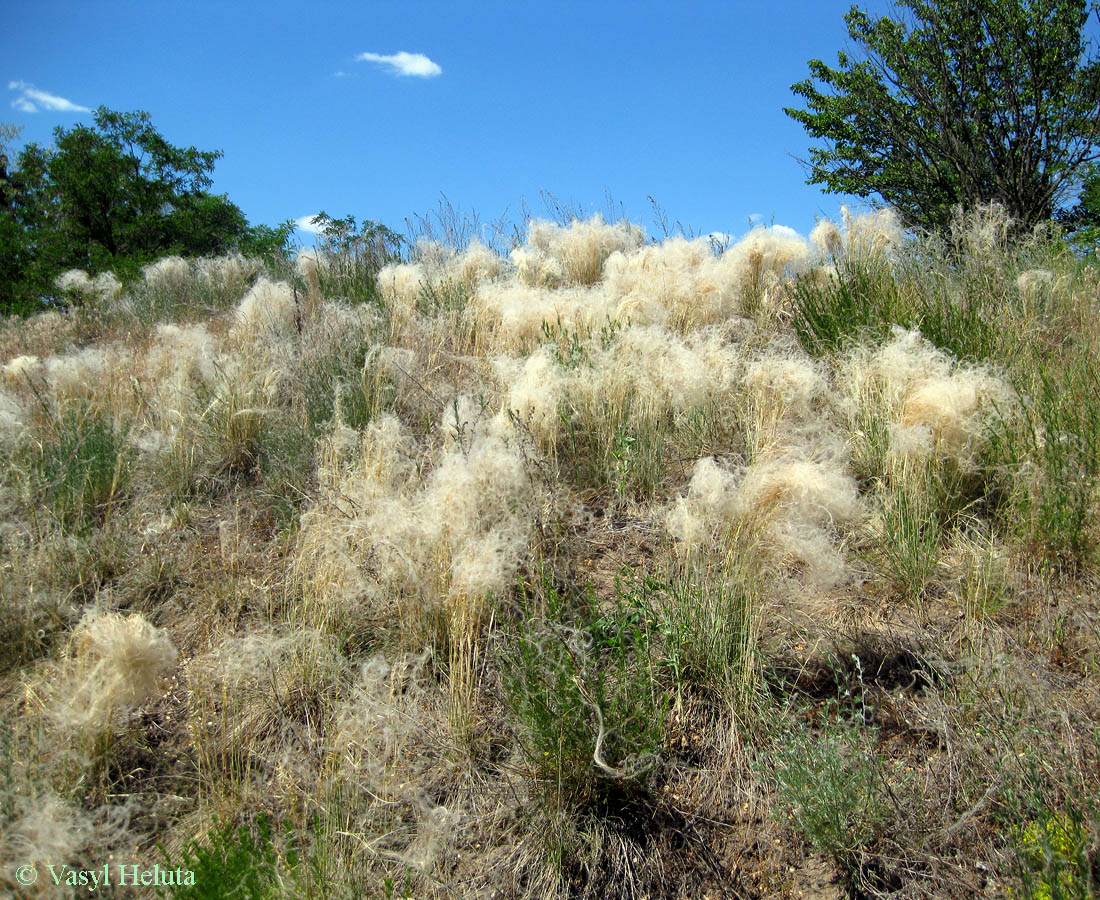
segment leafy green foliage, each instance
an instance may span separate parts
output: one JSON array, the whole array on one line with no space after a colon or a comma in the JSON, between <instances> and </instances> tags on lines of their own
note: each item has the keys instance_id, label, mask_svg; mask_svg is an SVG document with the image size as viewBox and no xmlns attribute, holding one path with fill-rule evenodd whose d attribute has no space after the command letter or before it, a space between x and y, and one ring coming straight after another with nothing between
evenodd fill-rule
<instances>
[{"instance_id":1,"label":"leafy green foliage","mask_svg":"<svg viewBox=\"0 0 1100 900\"><path fill-rule=\"evenodd\" d=\"M848 878L858 885L863 879L861 868L865 850L872 845L888 823L891 810L887 800L885 764L875 751L874 733L863 728L858 720L846 719L835 707L825 711L823 727L818 732L805 727L785 728L776 735L775 751L764 762L778 789L779 811L797 826L811 846L834 859Z\"/></svg>"},{"instance_id":2,"label":"leafy green foliage","mask_svg":"<svg viewBox=\"0 0 1100 900\"><path fill-rule=\"evenodd\" d=\"M322 211L313 220L321 235L317 247L325 261L318 271L319 287L323 296L343 299L353 302L379 305L381 301L376 278L377 272L387 264L400 260L404 239L384 225L371 221L358 224L352 215L337 219Z\"/></svg>"},{"instance_id":3,"label":"leafy green foliage","mask_svg":"<svg viewBox=\"0 0 1100 900\"><path fill-rule=\"evenodd\" d=\"M992 358L998 349L998 337L989 320L989 310L977 298L981 295L952 293L946 285L920 285L917 291L903 290L904 281L879 262L846 261L839 265L835 276L823 282L807 277L799 279L794 288L795 306L792 327L806 351L820 357L842 351L852 344L865 340L879 342L887 338L893 325L918 329L934 345L951 353L958 359L977 362Z\"/></svg>"},{"instance_id":4,"label":"leafy green foliage","mask_svg":"<svg viewBox=\"0 0 1100 900\"><path fill-rule=\"evenodd\" d=\"M200 900L233 896L248 900L263 900L282 896L278 881L279 861L272 840L270 826L265 817L260 816L255 836L245 825L235 829L230 825L217 827L209 833L207 843L192 842L184 852L179 863L166 863L168 869L188 870L194 873L194 884L177 887L161 892L162 896ZM297 863L296 855L287 862Z\"/></svg>"},{"instance_id":5,"label":"leafy green foliage","mask_svg":"<svg viewBox=\"0 0 1100 900\"><path fill-rule=\"evenodd\" d=\"M877 195L900 211L907 224L941 230L948 226L953 205L969 208L982 201L999 200L1023 228L1050 218L1060 201L1076 187L1083 166L1100 156L1100 60L1086 56L1085 21L1095 4L1082 0L901 0L910 18L876 18L854 6L845 17L850 38L861 54L858 60L841 51L835 70L820 60L809 61L811 77L792 86L808 107L784 110L826 145L810 149L810 183L824 185L827 191L867 197Z\"/></svg>"},{"instance_id":6,"label":"leafy green foliage","mask_svg":"<svg viewBox=\"0 0 1100 900\"><path fill-rule=\"evenodd\" d=\"M791 323L803 347L811 354L823 357L863 338L884 339L889 333L890 325L901 318L896 281L887 272L879 273L873 267L847 262L838 269L837 276L821 283L809 278L800 278L795 286L795 314Z\"/></svg>"},{"instance_id":7,"label":"leafy green foliage","mask_svg":"<svg viewBox=\"0 0 1100 900\"><path fill-rule=\"evenodd\" d=\"M78 268L94 274L110 269L132 277L142 265L164 255L217 255L235 248L260 255L285 253L292 226L250 228L242 211L225 196L210 193L211 173L220 152L173 146L156 130L146 112L119 113L101 106L94 114L94 125L55 129L53 148L30 143L21 150L13 170L5 174L0 226L0 308L26 312L40 307L42 298L52 295L52 280L64 270Z\"/></svg>"}]
</instances>

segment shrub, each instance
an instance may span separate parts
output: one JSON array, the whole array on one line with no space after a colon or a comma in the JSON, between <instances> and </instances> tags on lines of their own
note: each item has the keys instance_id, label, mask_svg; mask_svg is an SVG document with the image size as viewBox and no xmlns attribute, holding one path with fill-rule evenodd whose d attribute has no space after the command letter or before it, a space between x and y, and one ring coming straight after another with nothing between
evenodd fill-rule
<instances>
[{"instance_id":1,"label":"shrub","mask_svg":"<svg viewBox=\"0 0 1100 900\"><path fill-rule=\"evenodd\" d=\"M775 736L775 749L760 761L776 785L779 803L776 812L780 822L792 820L813 848L833 858L847 878L857 887L862 887L866 854L889 821L890 809L886 800L884 764L874 751L874 734L866 732L859 722L846 719L835 708L827 711L823 728L819 733L805 727L783 729Z\"/></svg>"},{"instance_id":2,"label":"shrub","mask_svg":"<svg viewBox=\"0 0 1100 900\"><path fill-rule=\"evenodd\" d=\"M614 613L596 618L593 597L576 598L575 622L569 625L557 619L570 616L563 597L550 588L547 618L523 616L510 635L503 663L508 706L518 726L521 746L539 788L562 806L608 812L607 808L644 792L646 778L657 762L662 739L665 709L652 656L653 635L646 618L620 593Z\"/></svg>"}]
</instances>

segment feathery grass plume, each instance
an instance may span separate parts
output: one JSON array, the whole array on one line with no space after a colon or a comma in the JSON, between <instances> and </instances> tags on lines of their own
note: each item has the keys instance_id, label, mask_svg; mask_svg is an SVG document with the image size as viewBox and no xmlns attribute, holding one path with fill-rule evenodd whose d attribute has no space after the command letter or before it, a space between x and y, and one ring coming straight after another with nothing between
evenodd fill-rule
<instances>
[{"instance_id":1,"label":"feathery grass plume","mask_svg":"<svg viewBox=\"0 0 1100 900\"><path fill-rule=\"evenodd\" d=\"M322 293L320 280L322 272L326 265L326 259L314 249L306 248L300 248L295 256L295 272L297 276L305 280L308 286L308 298L310 308L316 307L322 300Z\"/></svg>"},{"instance_id":2,"label":"feathery grass plume","mask_svg":"<svg viewBox=\"0 0 1100 900\"><path fill-rule=\"evenodd\" d=\"M217 779L220 773L238 776L253 765L270 766L278 762L289 747L302 759L303 769L315 743L320 741L323 723L347 681L346 663L332 635L296 626L256 628L245 634L224 637L208 652L191 660L186 668L189 689L189 724L199 763L206 777ZM317 778L314 771L305 778Z\"/></svg>"},{"instance_id":3,"label":"feathery grass plume","mask_svg":"<svg viewBox=\"0 0 1100 900\"><path fill-rule=\"evenodd\" d=\"M183 325L163 324L157 326L154 340L147 351L145 359L145 370L147 377L160 382L168 381L178 391L194 381L209 385L215 380L218 368L217 345L214 336L202 325Z\"/></svg>"},{"instance_id":4,"label":"feathery grass plume","mask_svg":"<svg viewBox=\"0 0 1100 900\"><path fill-rule=\"evenodd\" d=\"M151 288L165 290L173 290L185 285L190 281L192 273L190 263L178 256L167 256L142 268L144 282Z\"/></svg>"},{"instance_id":5,"label":"feathery grass plume","mask_svg":"<svg viewBox=\"0 0 1100 900\"><path fill-rule=\"evenodd\" d=\"M390 659L378 653L363 664L351 697L335 712L332 767L337 786L344 798L342 807L352 819L356 830L379 836L371 841L384 858L407 865L420 874L429 876L461 829L463 816L461 787L464 779L450 733L447 709L433 680L426 672L431 653L401 654Z\"/></svg>"},{"instance_id":6,"label":"feathery grass plume","mask_svg":"<svg viewBox=\"0 0 1100 900\"><path fill-rule=\"evenodd\" d=\"M117 300L122 293L122 285L113 271L105 271L96 276L91 284L101 300L110 301Z\"/></svg>"},{"instance_id":7,"label":"feathery grass plume","mask_svg":"<svg viewBox=\"0 0 1100 900\"><path fill-rule=\"evenodd\" d=\"M831 400L828 382L820 366L800 352L779 342L774 342L746 366L742 391L733 404L741 421L741 429L746 443L744 452L749 463L784 453L798 453L807 444L825 445L840 439L833 431L828 414Z\"/></svg>"},{"instance_id":8,"label":"feathery grass plume","mask_svg":"<svg viewBox=\"0 0 1100 900\"><path fill-rule=\"evenodd\" d=\"M783 518L801 523L824 526L855 521L862 513L857 483L837 461L786 457L780 457L748 467L740 481L737 500L740 511L759 517L769 517L776 512Z\"/></svg>"},{"instance_id":9,"label":"feathery grass plume","mask_svg":"<svg viewBox=\"0 0 1100 900\"><path fill-rule=\"evenodd\" d=\"M47 713L62 726L91 734L103 734L122 722L138 707L160 694L163 680L176 666L177 654L165 630L152 626L141 614L123 615L90 608L72 632L69 646L53 681L44 688L51 698Z\"/></svg>"},{"instance_id":10,"label":"feathery grass plume","mask_svg":"<svg viewBox=\"0 0 1100 900\"><path fill-rule=\"evenodd\" d=\"M1050 289L1055 281L1055 273L1049 269L1041 268L1033 268L1021 272L1016 279L1016 287L1023 296L1037 293L1044 289Z\"/></svg>"},{"instance_id":11,"label":"feathery grass plume","mask_svg":"<svg viewBox=\"0 0 1100 900\"><path fill-rule=\"evenodd\" d=\"M1002 259L1008 254L1012 237L1014 223L1006 207L994 200L986 204L980 203L968 209L958 206L954 208L949 231L949 239L959 253L969 264Z\"/></svg>"},{"instance_id":12,"label":"feathery grass plume","mask_svg":"<svg viewBox=\"0 0 1100 900\"><path fill-rule=\"evenodd\" d=\"M849 417L854 426L877 418L890 435L889 451L881 462L898 461L916 454L931 452L942 458L951 459L964 468L971 467L985 439L990 417L996 409L1009 410L1015 396L1006 381L986 368L956 363L947 353L934 347L916 331L894 327L891 340L876 349L861 346L852 350L841 363L841 389L845 396Z\"/></svg>"},{"instance_id":13,"label":"feathery grass plume","mask_svg":"<svg viewBox=\"0 0 1100 900\"><path fill-rule=\"evenodd\" d=\"M217 378L211 388L202 393L207 402L196 423L201 442L205 445L209 458L217 460L216 471L220 473L241 474L255 471L267 425L266 420L272 413L283 390L286 373L279 368L271 366L268 357L222 356L217 369Z\"/></svg>"},{"instance_id":14,"label":"feathery grass plume","mask_svg":"<svg viewBox=\"0 0 1100 900\"><path fill-rule=\"evenodd\" d=\"M472 404L459 402L454 407L459 419L458 434L442 452L431 471L421 479L399 477L402 470L411 475L412 458L394 468L383 464L387 456L401 455L406 441L395 419L386 416L366 430L361 459L341 481L331 508L319 507L303 516L297 571L311 618L327 622L358 606L361 616L406 645L428 642L447 650L453 724L464 731L472 708L482 626L488 613L488 594L506 592L527 551L532 533L536 499L519 449L494 433L491 421L464 418Z\"/></svg>"},{"instance_id":15,"label":"feathery grass plume","mask_svg":"<svg viewBox=\"0 0 1100 900\"><path fill-rule=\"evenodd\" d=\"M836 223L829 219L823 218L816 223L810 234L810 241L821 257L825 259L836 259L842 254L844 247L844 236Z\"/></svg>"},{"instance_id":16,"label":"feathery grass plume","mask_svg":"<svg viewBox=\"0 0 1100 900\"><path fill-rule=\"evenodd\" d=\"M996 408L1008 413L1015 398L1008 383L984 370L969 367L957 369L950 378L932 376L918 382L905 398L900 409L900 429L928 430L936 453L953 459L964 466L972 465L977 452L987 436L988 420Z\"/></svg>"},{"instance_id":17,"label":"feathery grass plume","mask_svg":"<svg viewBox=\"0 0 1100 900\"><path fill-rule=\"evenodd\" d=\"M494 362L497 378L506 391L502 415L512 414L546 449L554 446L560 428L559 406L571 381L563 370L549 345L543 345L522 361L507 357L497 357Z\"/></svg>"},{"instance_id":18,"label":"feathery grass plume","mask_svg":"<svg viewBox=\"0 0 1100 900\"><path fill-rule=\"evenodd\" d=\"M194 267L200 279L210 287L220 287L227 284L244 286L261 268L262 264L259 260L248 258L237 252L233 252L222 256L201 258L194 261Z\"/></svg>"},{"instance_id":19,"label":"feathery grass plume","mask_svg":"<svg viewBox=\"0 0 1100 900\"><path fill-rule=\"evenodd\" d=\"M21 355L10 360L0 370L8 383L14 385L31 383L32 384L43 381L45 376L45 367L38 357L33 355Z\"/></svg>"},{"instance_id":20,"label":"feathery grass plume","mask_svg":"<svg viewBox=\"0 0 1100 900\"><path fill-rule=\"evenodd\" d=\"M73 269L65 272L55 278L54 285L59 291L79 296L87 296L95 292L92 280L86 271L78 269Z\"/></svg>"},{"instance_id":21,"label":"feathery grass plume","mask_svg":"<svg viewBox=\"0 0 1100 900\"><path fill-rule=\"evenodd\" d=\"M1025 304L1025 309L1038 311L1043 308L1044 301L1048 301L1055 287L1056 277L1052 270L1044 268L1032 268L1024 271L1019 274L1015 282L1017 291L1021 299Z\"/></svg>"},{"instance_id":22,"label":"feathery grass plume","mask_svg":"<svg viewBox=\"0 0 1100 900\"><path fill-rule=\"evenodd\" d=\"M42 358L62 352L78 340L78 325L73 316L62 313L55 309L51 309L27 318L9 317L6 321L0 316L0 360L9 360L22 355L32 355Z\"/></svg>"},{"instance_id":23,"label":"feathery grass plume","mask_svg":"<svg viewBox=\"0 0 1100 900\"><path fill-rule=\"evenodd\" d=\"M841 206L841 214L844 224L844 251L849 258L864 260L885 257L901 246L904 240L904 230L896 213L892 208L887 207L868 213L854 214L848 206Z\"/></svg>"},{"instance_id":24,"label":"feathery grass plume","mask_svg":"<svg viewBox=\"0 0 1100 900\"><path fill-rule=\"evenodd\" d=\"M864 514L856 482L837 461L782 456L759 462L735 473L723 469L709 458L697 462L687 493L678 498L666 515L665 526L687 558L698 552L719 549L728 534L754 535L753 540L761 541L758 550L781 564L798 564L808 582L825 587L839 583L846 576L846 566L830 535L832 528L858 520Z\"/></svg>"},{"instance_id":25,"label":"feathery grass plume","mask_svg":"<svg viewBox=\"0 0 1100 900\"><path fill-rule=\"evenodd\" d=\"M587 221L574 219L567 228L551 222L535 220L529 222L525 245L513 251L511 256L519 281L531 287L592 286L602 279L605 261L616 251L631 251L641 246L646 240L644 230L626 221L606 225L601 216L597 215Z\"/></svg>"},{"instance_id":26,"label":"feathery grass plume","mask_svg":"<svg viewBox=\"0 0 1100 900\"><path fill-rule=\"evenodd\" d=\"M808 269L812 258L810 246L804 238L791 229L784 226L761 227L753 229L718 258L717 265L738 290L740 310L743 314L752 314L771 298L785 277L799 274Z\"/></svg>"},{"instance_id":27,"label":"feathery grass plume","mask_svg":"<svg viewBox=\"0 0 1100 900\"><path fill-rule=\"evenodd\" d=\"M237 252L232 252L222 256L198 258L191 263L195 276L194 282L182 281L175 292L182 302L184 309L195 308L204 312L213 309L225 309L238 301L249 289L254 278L265 269L261 260L244 256Z\"/></svg>"},{"instance_id":28,"label":"feathery grass plume","mask_svg":"<svg viewBox=\"0 0 1100 900\"><path fill-rule=\"evenodd\" d=\"M794 355L782 352L782 348L776 347L769 354L758 358L748 364L745 373L745 385L754 393L761 403L774 406L782 417L805 420L820 412L818 405L828 392L828 381L820 365L803 354Z\"/></svg>"},{"instance_id":29,"label":"feathery grass plume","mask_svg":"<svg viewBox=\"0 0 1100 900\"><path fill-rule=\"evenodd\" d=\"M737 284L729 268L719 264L709 240L702 238L689 241L677 235L658 244L613 253L604 265L604 279L608 292L616 301L615 318L641 324L664 324L682 330L722 321L736 310Z\"/></svg>"},{"instance_id":30,"label":"feathery grass plume","mask_svg":"<svg viewBox=\"0 0 1100 900\"><path fill-rule=\"evenodd\" d=\"M439 308L423 309L424 306L439 307L439 303L427 303L425 298L454 297L463 301L481 285L497 280L509 270L508 262L476 240L459 254L452 248L421 239L416 245L413 261L408 263L391 263L380 270L377 279L380 294L387 305L397 334L403 334L418 321L422 313L432 315L441 312ZM455 305L453 301L443 306Z\"/></svg>"},{"instance_id":31,"label":"feathery grass plume","mask_svg":"<svg viewBox=\"0 0 1100 900\"><path fill-rule=\"evenodd\" d=\"M704 457L696 461L686 494L678 496L666 514L664 522L666 529L684 555L691 556L710 547L719 524L733 517L737 511L736 502L737 474L721 467L713 457Z\"/></svg>"},{"instance_id":32,"label":"feathery grass plume","mask_svg":"<svg viewBox=\"0 0 1100 900\"><path fill-rule=\"evenodd\" d=\"M246 342L287 333L294 329L299 312L292 288L285 281L273 282L261 276L240 302L235 311L231 333L237 341Z\"/></svg>"},{"instance_id":33,"label":"feathery grass plume","mask_svg":"<svg viewBox=\"0 0 1100 900\"><path fill-rule=\"evenodd\" d=\"M5 822L6 815L0 817L0 856L0 890L9 890L11 897L32 898L58 897L60 893L46 867L52 864L60 869L61 865L73 865L86 845L92 831L87 812L76 808L51 790L30 795L19 793L13 799L12 818ZM39 876L36 883L29 885L15 879L20 866L35 866Z\"/></svg>"},{"instance_id":34,"label":"feathery grass plume","mask_svg":"<svg viewBox=\"0 0 1100 900\"><path fill-rule=\"evenodd\" d=\"M376 307L366 304L352 305L323 301L311 311L312 321L297 340L280 342L269 348L270 366L285 373L285 381L295 394L300 394L305 416L305 424L311 439L338 420L356 429L363 427L388 399L389 389L380 367L381 348L374 338L381 328L382 313Z\"/></svg>"},{"instance_id":35,"label":"feathery grass plume","mask_svg":"<svg viewBox=\"0 0 1100 900\"><path fill-rule=\"evenodd\" d=\"M307 620L325 628L353 611L365 618L408 613L410 626L418 623L418 609L405 610L398 597L386 592L385 585L392 581L414 587L419 573L418 561L407 554L407 548L417 549L419 537L413 498L418 482L419 448L398 418L391 413L382 413L367 425L355 454L350 450L351 436L339 431L321 445L319 453L325 464L319 474L326 501L303 513L294 572L304 597L303 613ZM362 566L367 562L376 579L363 578Z\"/></svg>"},{"instance_id":36,"label":"feathery grass plume","mask_svg":"<svg viewBox=\"0 0 1100 900\"><path fill-rule=\"evenodd\" d=\"M634 409L643 416L650 417L672 411L681 412L726 398L734 388L740 365L738 349L727 341L722 332L711 328L695 331L683 337L656 325L627 327L619 332L606 350L593 351L595 378L577 376L578 390L601 396L623 406L634 399Z\"/></svg>"},{"instance_id":37,"label":"feathery grass plume","mask_svg":"<svg viewBox=\"0 0 1100 900\"><path fill-rule=\"evenodd\" d=\"M416 304L426 278L425 270L419 262L410 263L393 263L384 267L378 272L377 281L381 296L389 308L392 316L403 322L413 317L416 309Z\"/></svg>"},{"instance_id":38,"label":"feathery grass plume","mask_svg":"<svg viewBox=\"0 0 1100 900\"><path fill-rule=\"evenodd\" d=\"M541 341L545 333L544 326L550 325L587 335L605 325L614 314L613 300L601 286L590 288L568 288L552 291L528 286L517 280L491 282L480 286L471 301L471 312L476 322L480 348L491 351L529 350Z\"/></svg>"},{"instance_id":39,"label":"feathery grass plume","mask_svg":"<svg viewBox=\"0 0 1100 900\"><path fill-rule=\"evenodd\" d=\"M60 400L102 396L112 381L122 370L121 350L112 349L108 350L100 347L88 347L66 355L51 357L44 362L46 382L54 396Z\"/></svg>"},{"instance_id":40,"label":"feathery grass plume","mask_svg":"<svg viewBox=\"0 0 1100 900\"><path fill-rule=\"evenodd\" d=\"M26 427L25 412L20 403L6 392L0 389L0 445L15 443L24 432Z\"/></svg>"}]
</instances>

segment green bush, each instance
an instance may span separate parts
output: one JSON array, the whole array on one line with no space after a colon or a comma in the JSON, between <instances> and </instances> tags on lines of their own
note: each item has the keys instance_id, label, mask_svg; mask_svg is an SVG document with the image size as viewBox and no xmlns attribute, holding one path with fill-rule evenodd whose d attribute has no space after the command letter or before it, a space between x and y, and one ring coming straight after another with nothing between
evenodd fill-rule
<instances>
[{"instance_id":1,"label":"green bush","mask_svg":"<svg viewBox=\"0 0 1100 900\"><path fill-rule=\"evenodd\" d=\"M868 261L842 261L835 276L823 282L811 277L800 277L794 288L795 308L792 326L805 351L820 357L839 351L853 343L869 340L877 344L888 336L892 325L918 329L930 342L961 360L980 361L995 357L999 349L997 330L991 320L991 311L982 300L985 295L966 284L954 284L946 278L936 279L939 284L930 284L929 273L913 267L907 272L892 272L887 262L881 259Z\"/></svg>"},{"instance_id":2,"label":"green bush","mask_svg":"<svg viewBox=\"0 0 1100 900\"><path fill-rule=\"evenodd\" d=\"M224 897L238 897L244 900L270 900L284 895L280 885L280 861L272 840L270 827L265 817L258 818L256 835L243 825L238 828L227 825L215 827L208 835L205 843L193 842L186 848L178 861L165 860L165 868L172 870L176 868L194 873L194 884L159 891L161 896L194 900L219 900ZM286 860L288 867L295 868L298 856L292 853Z\"/></svg>"},{"instance_id":3,"label":"green bush","mask_svg":"<svg viewBox=\"0 0 1100 900\"><path fill-rule=\"evenodd\" d=\"M877 342L888 336L891 324L902 324L900 320L909 318L903 311L898 285L884 262L876 260L868 263L846 261L839 263L836 276L823 281L807 276L799 278L794 287L795 307L792 326L801 344L808 353L821 357L841 350L852 343L869 338Z\"/></svg>"},{"instance_id":4,"label":"green bush","mask_svg":"<svg viewBox=\"0 0 1100 900\"><path fill-rule=\"evenodd\" d=\"M597 614L593 597L576 598L579 607L570 612L561 596L550 589L548 618L523 616L512 631L503 660L507 704L518 728L521 747L539 787L562 806L595 809L604 812L628 798L644 795L646 779L658 760L666 708L652 655L652 632L642 611L626 602L603 616ZM559 620L568 617L574 620L571 625Z\"/></svg>"},{"instance_id":5,"label":"green bush","mask_svg":"<svg viewBox=\"0 0 1100 900\"><path fill-rule=\"evenodd\" d=\"M846 718L835 706L826 711L822 729L785 726L775 736L774 750L760 761L761 768L774 782L777 789L777 815L781 823L793 822L814 849L833 858L847 877L858 886L862 881L863 858L888 823L891 812L887 801L885 764L875 752L875 736L857 719Z\"/></svg>"}]
</instances>

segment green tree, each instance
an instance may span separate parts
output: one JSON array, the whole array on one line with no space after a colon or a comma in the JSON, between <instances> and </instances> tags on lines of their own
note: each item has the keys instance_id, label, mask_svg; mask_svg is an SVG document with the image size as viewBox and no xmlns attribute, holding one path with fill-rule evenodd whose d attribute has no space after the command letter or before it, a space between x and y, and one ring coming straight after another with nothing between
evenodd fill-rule
<instances>
[{"instance_id":1,"label":"green tree","mask_svg":"<svg viewBox=\"0 0 1100 900\"><path fill-rule=\"evenodd\" d=\"M101 107L94 114L94 124L55 129L52 148L30 143L21 150L14 168L6 173L0 215L0 309L35 309L59 272L78 267L94 274L107 269L129 272L158 257L173 253L188 256L219 254L241 246L255 252L285 252L291 226L251 228L241 210L224 196L210 193L212 169L222 153L172 145L156 130L146 112L120 113Z\"/></svg>"},{"instance_id":2,"label":"green tree","mask_svg":"<svg viewBox=\"0 0 1100 900\"><path fill-rule=\"evenodd\" d=\"M810 150L808 183L824 185L826 191L880 198L895 207L909 225L940 229L949 224L952 206L997 200L1025 227L1050 218L1082 184L1083 167L1100 157L1100 65L1084 35L1084 25L1097 6L1094 0L899 0L897 17L874 17L854 6L845 17L849 36L858 49L855 57L840 51L835 69L816 59L809 62L811 77L791 86L807 107L783 110L826 144Z\"/></svg>"}]
</instances>

